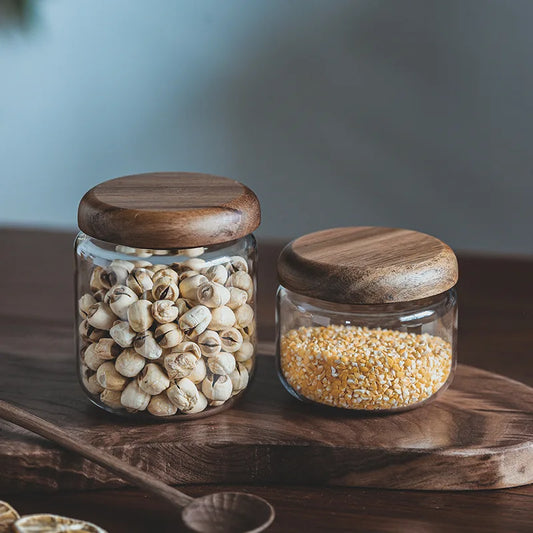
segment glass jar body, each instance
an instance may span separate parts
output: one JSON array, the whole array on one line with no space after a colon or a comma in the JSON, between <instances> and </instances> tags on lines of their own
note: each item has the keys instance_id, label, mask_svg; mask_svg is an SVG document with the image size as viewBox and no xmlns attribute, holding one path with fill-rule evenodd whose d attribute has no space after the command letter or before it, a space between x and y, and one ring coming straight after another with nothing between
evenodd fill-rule
<instances>
[{"instance_id":1,"label":"glass jar body","mask_svg":"<svg viewBox=\"0 0 533 533\"><path fill-rule=\"evenodd\" d=\"M82 389L93 403L110 412L138 417L188 419L211 415L231 406L247 387L254 373L256 345L256 268L257 250L255 238L251 234L234 241L218 245L185 249L154 250L140 249L104 242L80 233L75 240L75 279L77 332L76 336L78 373Z\"/></svg>"},{"instance_id":2,"label":"glass jar body","mask_svg":"<svg viewBox=\"0 0 533 533\"><path fill-rule=\"evenodd\" d=\"M277 360L279 376L286 389L297 399L352 410L382 412L407 410L424 404L434 399L450 385L455 371L457 352L457 301L455 288L433 297L411 302L377 305L350 305L331 303L299 295L280 286L277 296Z\"/></svg>"}]
</instances>

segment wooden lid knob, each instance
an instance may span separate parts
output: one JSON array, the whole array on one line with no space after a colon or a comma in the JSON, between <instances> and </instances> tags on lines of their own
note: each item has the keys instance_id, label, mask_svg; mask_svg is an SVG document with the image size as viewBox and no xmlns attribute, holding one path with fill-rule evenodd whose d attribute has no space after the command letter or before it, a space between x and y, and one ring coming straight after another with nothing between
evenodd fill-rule
<instances>
[{"instance_id":1,"label":"wooden lid knob","mask_svg":"<svg viewBox=\"0 0 533 533\"><path fill-rule=\"evenodd\" d=\"M242 237L254 231L260 225L260 208L258 199L249 188L232 179L205 174L178 172L150 173L121 177L101 183L87 192L80 202L78 212L78 225L83 232L100 240L139 248L158 249L198 247L228 242Z\"/></svg>"},{"instance_id":2,"label":"wooden lid knob","mask_svg":"<svg viewBox=\"0 0 533 533\"><path fill-rule=\"evenodd\" d=\"M305 296L338 303L357 304L376 304L412 301L440 294L453 287L458 279L458 267L456 258L451 248L435 237L411 230L376 227L346 227L325 230L303 236L289 243L282 251L278 261L278 275L281 284L288 289Z\"/></svg>"}]
</instances>

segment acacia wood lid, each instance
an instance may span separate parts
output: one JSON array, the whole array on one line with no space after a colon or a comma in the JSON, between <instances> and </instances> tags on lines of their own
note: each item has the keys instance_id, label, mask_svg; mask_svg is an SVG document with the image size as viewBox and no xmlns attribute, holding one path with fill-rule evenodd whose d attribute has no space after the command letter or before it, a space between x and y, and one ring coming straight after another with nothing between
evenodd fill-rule
<instances>
[{"instance_id":1,"label":"acacia wood lid","mask_svg":"<svg viewBox=\"0 0 533 533\"><path fill-rule=\"evenodd\" d=\"M305 235L289 243L282 251L278 261L278 276L281 284L286 288L301 295L337 303L358 304L375 304L412 301L440 294L453 287L458 281L458 267L455 255L451 248L435 237L412 230L377 227L345 227L325 230Z\"/></svg>"},{"instance_id":2,"label":"acacia wood lid","mask_svg":"<svg viewBox=\"0 0 533 533\"><path fill-rule=\"evenodd\" d=\"M83 232L100 240L139 248L160 249L204 246L228 242L242 237L252 232L259 226L261 217L259 201L251 190L239 182L228 178L204 174L180 172L163 172L125 176L104 182L89 190L81 200L78 210L78 225Z\"/></svg>"}]
</instances>

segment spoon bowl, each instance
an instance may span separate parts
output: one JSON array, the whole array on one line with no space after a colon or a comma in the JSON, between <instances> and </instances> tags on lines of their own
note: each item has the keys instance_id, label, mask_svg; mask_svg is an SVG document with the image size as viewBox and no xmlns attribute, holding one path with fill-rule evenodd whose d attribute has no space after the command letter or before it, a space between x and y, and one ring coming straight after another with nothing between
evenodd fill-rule
<instances>
[{"instance_id":1,"label":"spoon bowl","mask_svg":"<svg viewBox=\"0 0 533 533\"><path fill-rule=\"evenodd\" d=\"M196 498L182 510L182 519L185 525L192 530L201 533L256 533L264 530L274 521L275 511L271 504L259 496L241 492L220 492Z\"/></svg>"}]
</instances>

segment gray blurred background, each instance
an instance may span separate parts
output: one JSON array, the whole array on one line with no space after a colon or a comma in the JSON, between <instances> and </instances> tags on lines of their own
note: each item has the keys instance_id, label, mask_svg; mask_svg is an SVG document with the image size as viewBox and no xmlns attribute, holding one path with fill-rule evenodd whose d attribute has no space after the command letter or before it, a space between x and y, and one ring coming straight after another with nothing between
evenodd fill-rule
<instances>
[{"instance_id":1,"label":"gray blurred background","mask_svg":"<svg viewBox=\"0 0 533 533\"><path fill-rule=\"evenodd\" d=\"M285 238L336 225L382 225L408 227L435 234L455 248L533 254L533 154L533 62L532 1L324 0L189 0L43 0L27 3L26 17L13 17L5 0L0 19L0 224L74 229L78 201L86 190L103 179L144 171L181 170L215 173L240 179L256 191L263 206L263 221L258 236Z\"/></svg>"}]
</instances>

